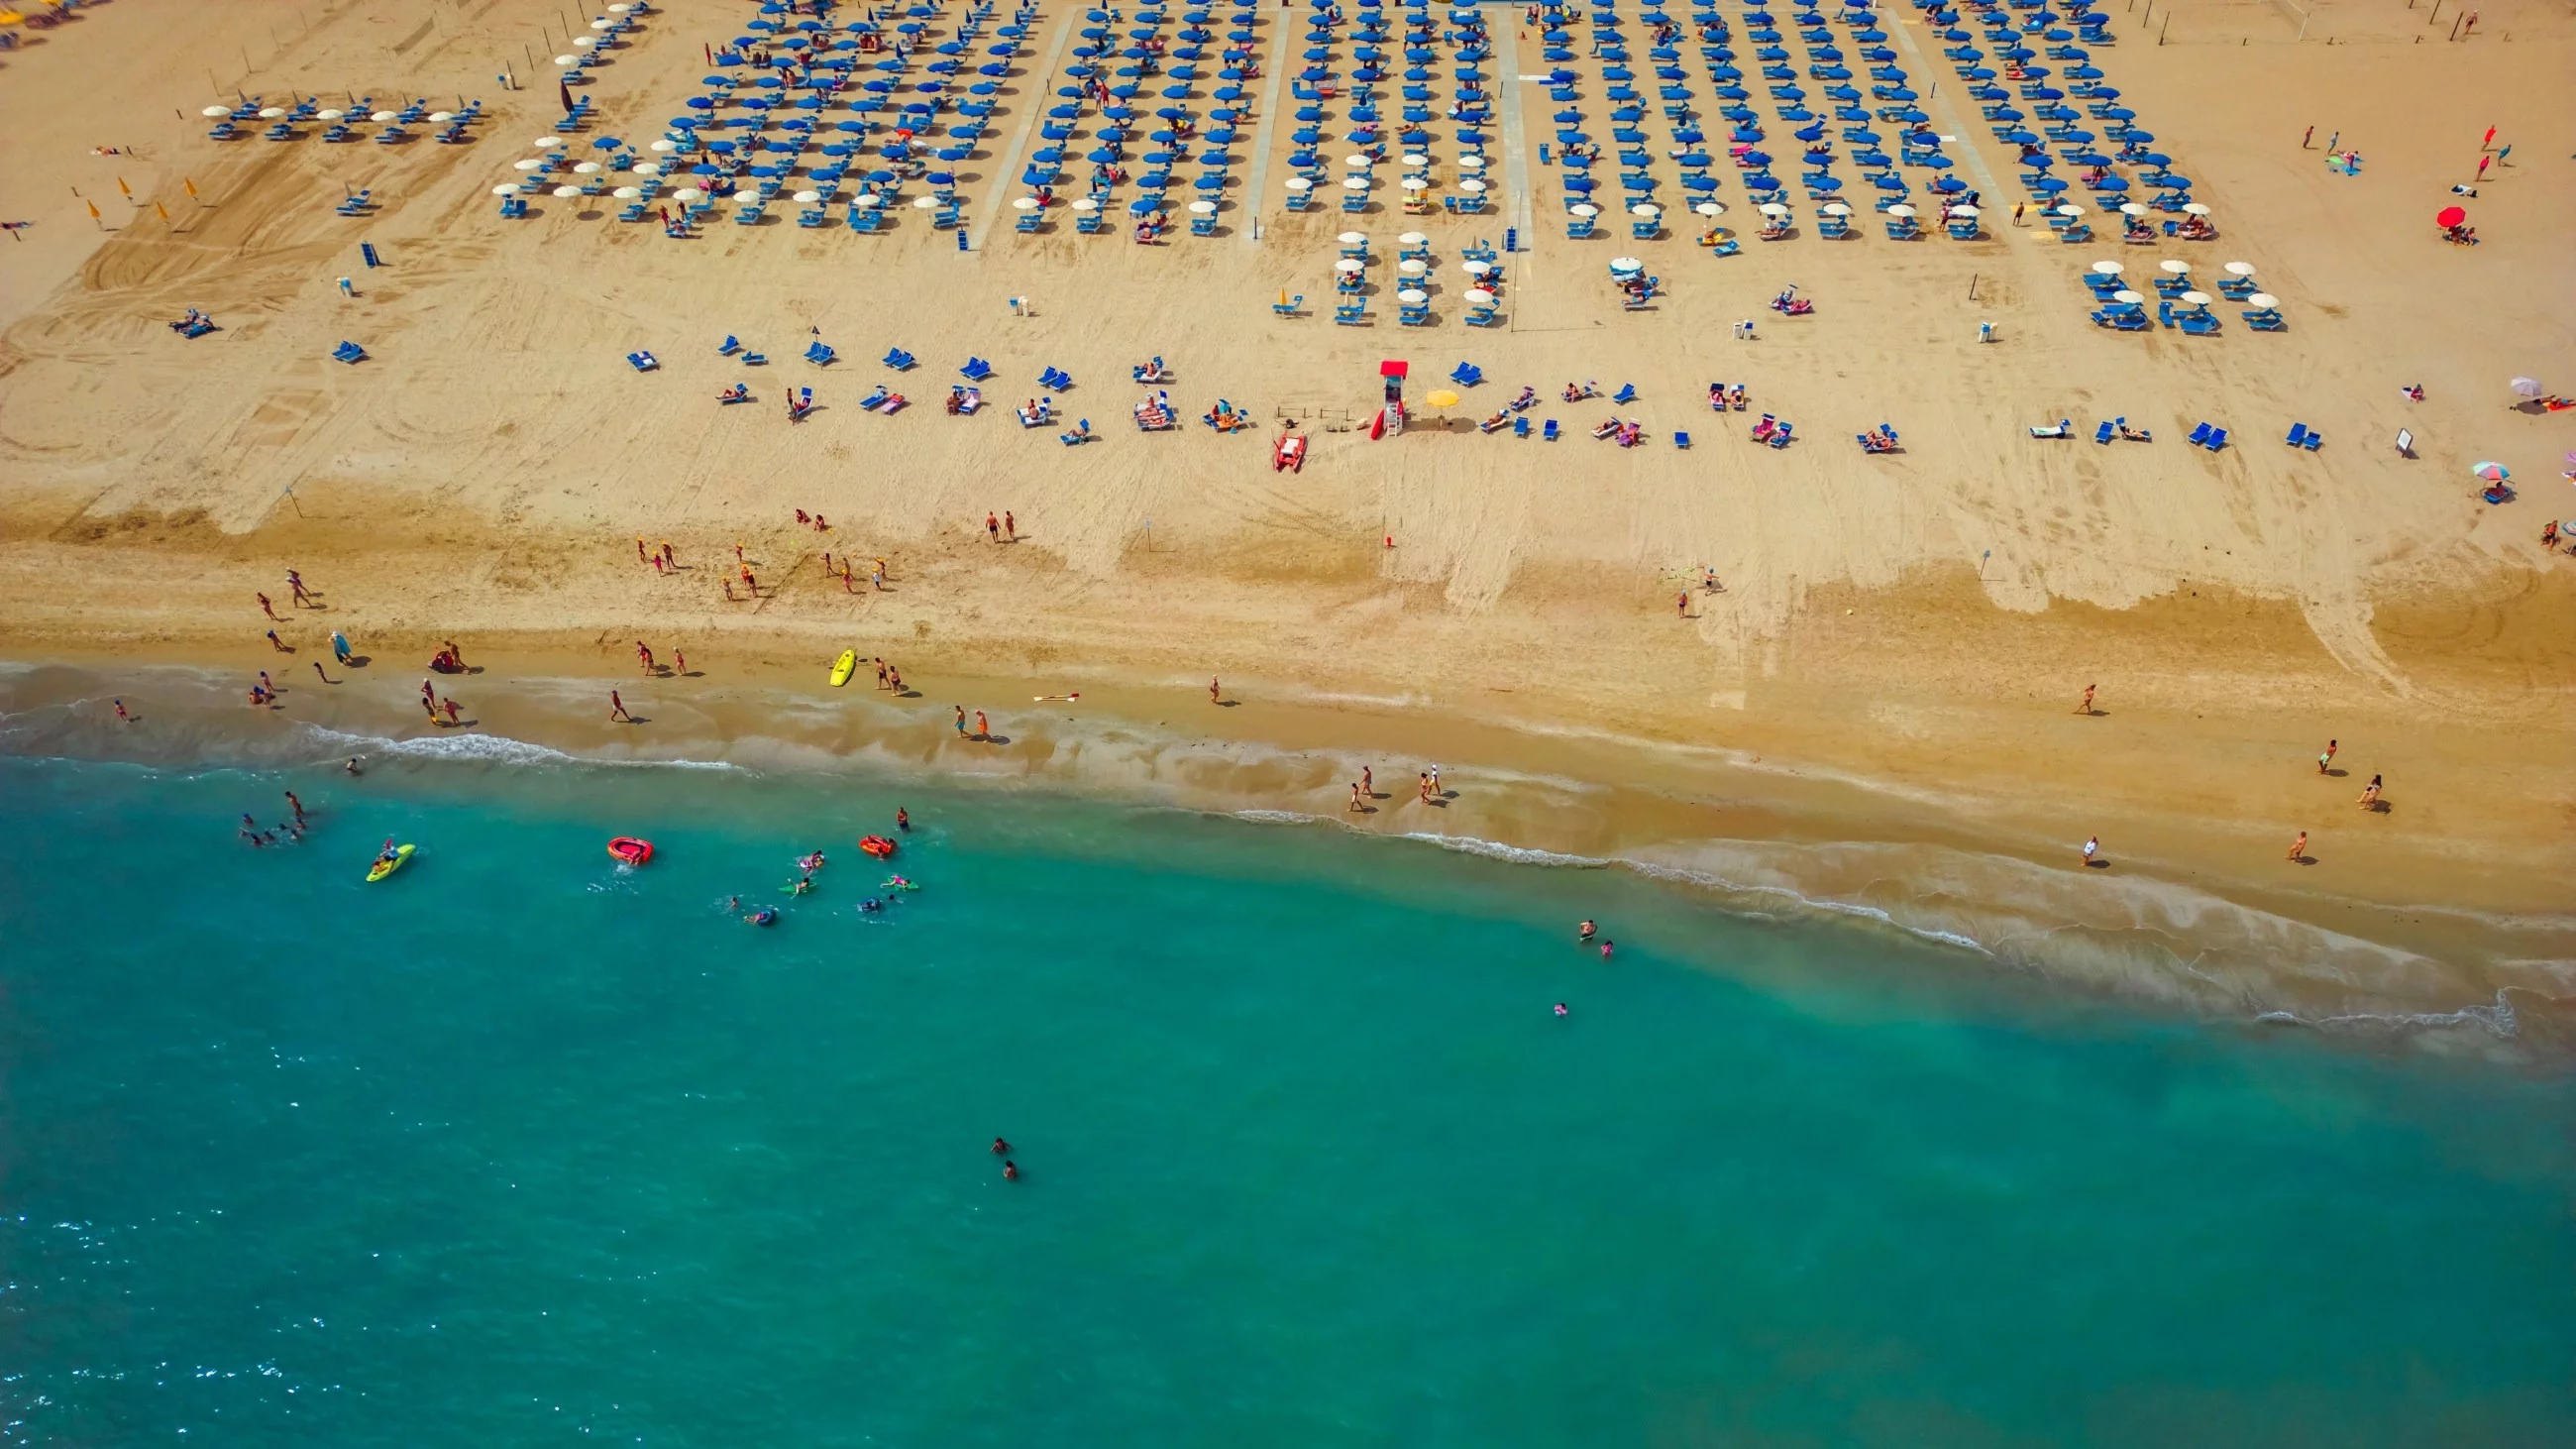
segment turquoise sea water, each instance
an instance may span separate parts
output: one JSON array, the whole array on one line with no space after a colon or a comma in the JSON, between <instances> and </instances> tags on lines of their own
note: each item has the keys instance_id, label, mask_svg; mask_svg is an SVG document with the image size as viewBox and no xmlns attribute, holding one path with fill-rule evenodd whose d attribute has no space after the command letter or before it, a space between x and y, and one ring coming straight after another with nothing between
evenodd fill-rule
<instances>
[{"instance_id":1,"label":"turquoise sea water","mask_svg":"<svg viewBox=\"0 0 2576 1449\"><path fill-rule=\"evenodd\" d=\"M1976 959L1857 924L1742 920L1616 871L1545 869L1336 832L1006 792L652 768L418 766L339 775L0 762L0 1421L23 1444L1269 1445L2556 1445L2574 1441L2576 1093L2566 1076L2061 999ZM850 847L901 799L919 821L898 867L925 887L875 918L852 909L886 872ZM232 836L239 811L280 819L287 787L317 812L307 844L253 851ZM359 878L386 835L421 844L415 864L383 886ZM656 864L621 873L601 845L629 831L658 841ZM796 854L830 850L815 896L779 896ZM1608 966L1570 940L1590 914L1620 943ZM774 930L739 924L731 894L787 909ZM1027 1175L1005 1184L986 1145L1000 1133Z\"/></svg>"}]
</instances>

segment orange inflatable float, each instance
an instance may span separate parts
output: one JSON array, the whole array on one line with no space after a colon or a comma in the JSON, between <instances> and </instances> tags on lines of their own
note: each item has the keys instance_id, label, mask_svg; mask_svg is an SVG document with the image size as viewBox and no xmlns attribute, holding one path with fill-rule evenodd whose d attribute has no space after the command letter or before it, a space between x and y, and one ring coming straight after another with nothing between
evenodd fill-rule
<instances>
[{"instance_id":1,"label":"orange inflatable float","mask_svg":"<svg viewBox=\"0 0 2576 1449\"><path fill-rule=\"evenodd\" d=\"M612 857L627 865L638 866L650 862L654 853L652 842L632 837L617 837L608 843L607 850Z\"/></svg>"},{"instance_id":2,"label":"orange inflatable float","mask_svg":"<svg viewBox=\"0 0 2576 1449\"><path fill-rule=\"evenodd\" d=\"M858 843L861 850L871 856L881 859L891 858L897 851L897 844L892 840L878 835L870 835L861 839Z\"/></svg>"}]
</instances>

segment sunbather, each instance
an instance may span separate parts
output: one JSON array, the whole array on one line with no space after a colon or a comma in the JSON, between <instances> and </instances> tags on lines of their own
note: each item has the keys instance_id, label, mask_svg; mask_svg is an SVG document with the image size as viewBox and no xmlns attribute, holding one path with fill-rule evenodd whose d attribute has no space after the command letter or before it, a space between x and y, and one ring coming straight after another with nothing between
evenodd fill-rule
<instances>
[{"instance_id":1,"label":"sunbather","mask_svg":"<svg viewBox=\"0 0 2576 1449\"><path fill-rule=\"evenodd\" d=\"M1748 408L1748 399L1745 385L1738 383L1729 386L1727 393L1728 401L1734 411L1741 412Z\"/></svg>"},{"instance_id":2,"label":"sunbather","mask_svg":"<svg viewBox=\"0 0 2576 1449\"><path fill-rule=\"evenodd\" d=\"M1563 400L1569 403L1578 402L1591 398L1600 396L1596 383L1588 381L1582 384L1568 383L1563 390Z\"/></svg>"},{"instance_id":3,"label":"sunbather","mask_svg":"<svg viewBox=\"0 0 2576 1449\"><path fill-rule=\"evenodd\" d=\"M718 402L727 404L748 401L750 396L746 384L736 383L718 395Z\"/></svg>"},{"instance_id":4,"label":"sunbather","mask_svg":"<svg viewBox=\"0 0 2576 1449\"><path fill-rule=\"evenodd\" d=\"M1596 439L1605 439L1614 436L1622 426L1621 420L1614 415L1592 429L1592 436Z\"/></svg>"},{"instance_id":5,"label":"sunbather","mask_svg":"<svg viewBox=\"0 0 2576 1449\"><path fill-rule=\"evenodd\" d=\"M2117 426L2118 436L2124 440L2143 442L2152 442L2150 430L2140 428L2134 428L2121 421Z\"/></svg>"},{"instance_id":6,"label":"sunbather","mask_svg":"<svg viewBox=\"0 0 2576 1449\"><path fill-rule=\"evenodd\" d=\"M1752 439L1758 442L1767 441L1779 429L1774 415L1765 412L1750 430Z\"/></svg>"}]
</instances>

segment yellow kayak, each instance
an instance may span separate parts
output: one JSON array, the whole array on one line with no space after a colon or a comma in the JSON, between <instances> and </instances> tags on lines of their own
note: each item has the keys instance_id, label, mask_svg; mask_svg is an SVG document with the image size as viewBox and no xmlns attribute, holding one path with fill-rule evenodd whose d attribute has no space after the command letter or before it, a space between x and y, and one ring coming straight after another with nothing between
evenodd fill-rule
<instances>
[{"instance_id":1,"label":"yellow kayak","mask_svg":"<svg viewBox=\"0 0 2576 1449\"><path fill-rule=\"evenodd\" d=\"M397 846L391 859L379 858L371 867L366 878L369 883L378 883L402 867L414 854L416 847L409 843Z\"/></svg>"},{"instance_id":2,"label":"yellow kayak","mask_svg":"<svg viewBox=\"0 0 2576 1449\"><path fill-rule=\"evenodd\" d=\"M830 674L830 684L835 687L844 686L855 671L857 658L854 650L845 650L838 658L832 667Z\"/></svg>"}]
</instances>

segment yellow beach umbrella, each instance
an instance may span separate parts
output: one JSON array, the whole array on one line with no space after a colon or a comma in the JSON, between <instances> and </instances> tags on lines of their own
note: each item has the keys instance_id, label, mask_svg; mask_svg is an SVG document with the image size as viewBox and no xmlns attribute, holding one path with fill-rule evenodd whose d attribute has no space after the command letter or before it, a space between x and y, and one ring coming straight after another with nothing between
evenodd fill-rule
<instances>
[{"instance_id":1,"label":"yellow beach umbrella","mask_svg":"<svg viewBox=\"0 0 2576 1449\"><path fill-rule=\"evenodd\" d=\"M1428 405L1438 408L1448 408L1457 405L1461 396L1455 391L1443 388L1432 392L1425 398Z\"/></svg>"}]
</instances>

